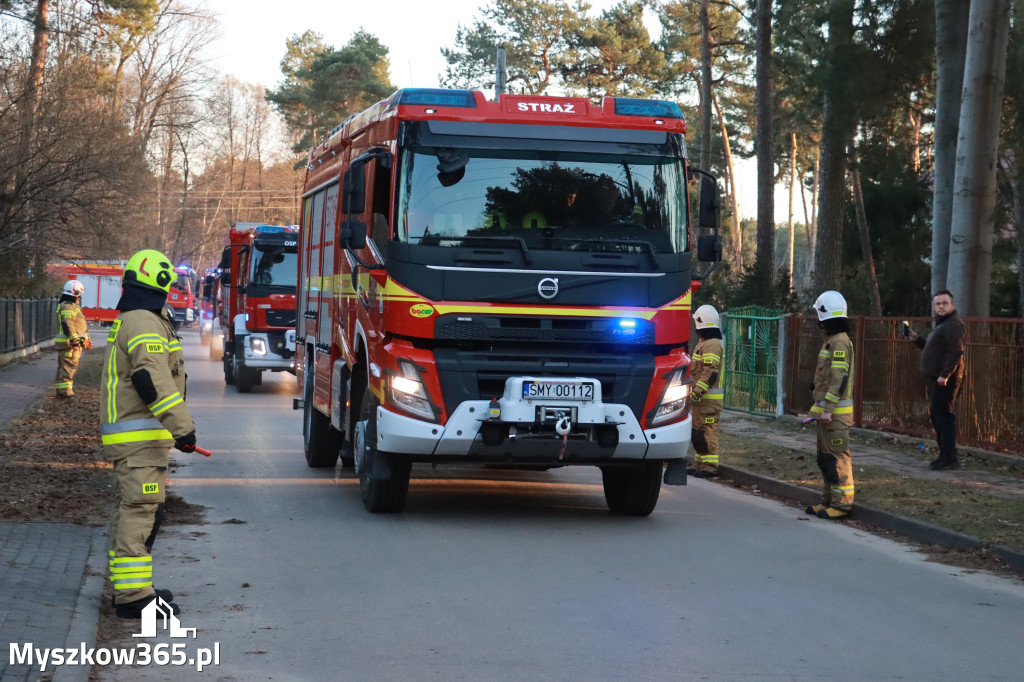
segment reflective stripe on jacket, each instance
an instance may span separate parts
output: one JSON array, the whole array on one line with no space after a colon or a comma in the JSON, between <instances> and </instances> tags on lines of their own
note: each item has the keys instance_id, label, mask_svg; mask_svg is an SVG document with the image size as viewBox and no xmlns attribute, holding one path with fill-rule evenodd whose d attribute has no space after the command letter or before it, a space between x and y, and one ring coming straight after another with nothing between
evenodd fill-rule
<instances>
[{"instance_id":1,"label":"reflective stripe on jacket","mask_svg":"<svg viewBox=\"0 0 1024 682\"><path fill-rule=\"evenodd\" d=\"M716 338L700 340L694 349L691 366L692 388L695 400L714 400L721 401L724 397L724 391L721 387L722 374L723 340Z\"/></svg>"},{"instance_id":2,"label":"reflective stripe on jacket","mask_svg":"<svg viewBox=\"0 0 1024 682\"><path fill-rule=\"evenodd\" d=\"M853 364L854 360L852 343L847 333L843 332L826 338L820 350L814 378L813 398L815 402L811 409L812 415L819 415L828 411L846 425L852 424L853 406Z\"/></svg>"},{"instance_id":3,"label":"reflective stripe on jacket","mask_svg":"<svg viewBox=\"0 0 1024 682\"><path fill-rule=\"evenodd\" d=\"M120 313L111 328L108 338L108 350L102 373L101 436L108 459L117 460L151 446L171 447L174 440L194 430L194 425L184 402L186 376L180 340L167 320L147 310L133 310ZM132 381L132 375L141 370L147 370L156 393L155 399L146 404Z\"/></svg>"},{"instance_id":4,"label":"reflective stripe on jacket","mask_svg":"<svg viewBox=\"0 0 1024 682\"><path fill-rule=\"evenodd\" d=\"M59 324L59 331L55 338L55 344L58 350L67 349L69 339L88 339L88 324L81 307L76 303L67 301L57 305L56 312Z\"/></svg>"}]
</instances>

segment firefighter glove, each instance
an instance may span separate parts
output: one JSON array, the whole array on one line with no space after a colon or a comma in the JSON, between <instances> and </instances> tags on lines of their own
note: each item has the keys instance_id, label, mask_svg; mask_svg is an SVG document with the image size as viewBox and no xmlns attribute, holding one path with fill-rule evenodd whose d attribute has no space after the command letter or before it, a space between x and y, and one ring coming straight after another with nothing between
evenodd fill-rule
<instances>
[{"instance_id":1,"label":"firefighter glove","mask_svg":"<svg viewBox=\"0 0 1024 682\"><path fill-rule=\"evenodd\" d=\"M196 448L196 436L194 430L187 434L176 439L175 442L174 447L181 452L190 453L194 452Z\"/></svg>"}]
</instances>

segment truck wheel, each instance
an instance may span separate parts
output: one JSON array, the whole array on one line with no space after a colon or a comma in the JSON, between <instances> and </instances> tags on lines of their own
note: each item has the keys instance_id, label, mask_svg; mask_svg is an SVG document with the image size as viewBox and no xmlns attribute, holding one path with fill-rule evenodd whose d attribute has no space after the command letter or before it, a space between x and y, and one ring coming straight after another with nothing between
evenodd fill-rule
<instances>
[{"instance_id":1,"label":"truck wheel","mask_svg":"<svg viewBox=\"0 0 1024 682\"><path fill-rule=\"evenodd\" d=\"M314 369L311 363L307 363L305 376L303 426L304 446L307 465L311 468L332 468L336 465L342 444L342 435L331 426L330 419L316 410L313 404L313 389Z\"/></svg>"},{"instance_id":2,"label":"truck wheel","mask_svg":"<svg viewBox=\"0 0 1024 682\"><path fill-rule=\"evenodd\" d=\"M408 491L411 471L411 463L408 457L393 453L383 453L376 450L377 434L377 409L379 402L367 387L362 402L361 417L362 434L355 439L356 455L362 501L366 510L372 513L397 513L403 510ZM370 475L375 466L375 458L383 459L390 471L389 478L381 478Z\"/></svg>"},{"instance_id":3,"label":"truck wheel","mask_svg":"<svg viewBox=\"0 0 1024 682\"><path fill-rule=\"evenodd\" d=\"M244 364L244 360L236 357L234 362L236 386L238 393L250 393L256 382L256 377L258 371L248 367Z\"/></svg>"},{"instance_id":4,"label":"truck wheel","mask_svg":"<svg viewBox=\"0 0 1024 682\"><path fill-rule=\"evenodd\" d=\"M222 361L224 372L225 381L226 385L235 385L235 376L233 364L233 358L228 356L225 352L222 357Z\"/></svg>"},{"instance_id":5,"label":"truck wheel","mask_svg":"<svg viewBox=\"0 0 1024 682\"><path fill-rule=\"evenodd\" d=\"M652 513L658 501L662 481L663 461L645 461L628 465L602 467L603 486L608 507L614 514L634 516L646 516Z\"/></svg>"}]
</instances>

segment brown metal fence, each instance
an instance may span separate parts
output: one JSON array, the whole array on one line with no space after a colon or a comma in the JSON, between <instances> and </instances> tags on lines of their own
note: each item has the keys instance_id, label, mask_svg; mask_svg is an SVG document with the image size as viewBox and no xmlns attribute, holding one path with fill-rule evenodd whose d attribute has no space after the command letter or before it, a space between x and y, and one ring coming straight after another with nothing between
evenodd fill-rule
<instances>
[{"instance_id":1,"label":"brown metal fence","mask_svg":"<svg viewBox=\"0 0 1024 682\"><path fill-rule=\"evenodd\" d=\"M0 353L14 351L44 341L53 339L59 330L56 313L57 298L39 299L26 299L0 298Z\"/></svg>"},{"instance_id":2,"label":"brown metal fence","mask_svg":"<svg viewBox=\"0 0 1024 682\"><path fill-rule=\"evenodd\" d=\"M959 444L1024 456L1024 319L990 318L964 318L967 329L965 352L966 373L964 387L957 406ZM854 377L854 423L858 426L930 438L933 434L928 417L928 403L924 377L918 370L920 350L902 338L900 319L851 315L852 337L855 350ZM787 318L787 336L784 411L794 414L808 412L812 401L809 389L823 336L814 317L792 315ZM931 328L931 318L911 318L910 324L923 335Z\"/></svg>"}]
</instances>

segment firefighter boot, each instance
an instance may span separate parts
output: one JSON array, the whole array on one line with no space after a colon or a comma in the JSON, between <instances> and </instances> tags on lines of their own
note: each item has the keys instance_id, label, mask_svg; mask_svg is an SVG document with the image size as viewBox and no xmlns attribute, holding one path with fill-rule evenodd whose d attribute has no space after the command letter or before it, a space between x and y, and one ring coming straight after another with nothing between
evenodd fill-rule
<instances>
[{"instance_id":1,"label":"firefighter boot","mask_svg":"<svg viewBox=\"0 0 1024 682\"><path fill-rule=\"evenodd\" d=\"M171 590L158 588L154 588L155 594L166 602L171 603L173 599L173 594ZM117 606L114 596L112 594L111 599L111 605L115 607Z\"/></svg>"},{"instance_id":2,"label":"firefighter boot","mask_svg":"<svg viewBox=\"0 0 1024 682\"><path fill-rule=\"evenodd\" d=\"M133 619L138 619L142 617L143 610L152 602L158 598L159 594L153 594L134 601L123 604L117 604L115 607L116 616L120 618ZM164 600L163 604L170 609L172 614L177 615L181 612L177 604ZM158 607L162 605L158 604Z\"/></svg>"},{"instance_id":3,"label":"firefighter boot","mask_svg":"<svg viewBox=\"0 0 1024 682\"><path fill-rule=\"evenodd\" d=\"M818 518L829 520L836 520L850 516L850 512L830 507L827 507L817 513Z\"/></svg>"},{"instance_id":4,"label":"firefighter boot","mask_svg":"<svg viewBox=\"0 0 1024 682\"><path fill-rule=\"evenodd\" d=\"M809 515L816 516L822 511L828 508L827 505L821 504L810 506L805 508L805 513Z\"/></svg>"}]
</instances>

